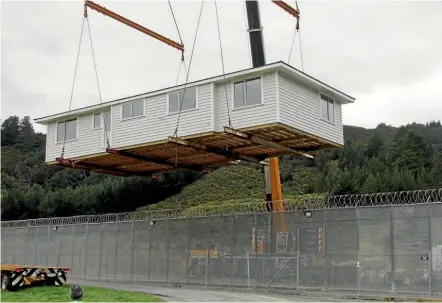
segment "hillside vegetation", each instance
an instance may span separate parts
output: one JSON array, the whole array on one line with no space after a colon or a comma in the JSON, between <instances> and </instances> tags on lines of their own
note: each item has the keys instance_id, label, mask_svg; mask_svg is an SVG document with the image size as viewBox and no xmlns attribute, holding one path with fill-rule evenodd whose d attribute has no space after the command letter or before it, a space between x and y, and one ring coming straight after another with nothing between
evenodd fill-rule
<instances>
[{"instance_id":1,"label":"hillside vegetation","mask_svg":"<svg viewBox=\"0 0 442 303\"><path fill-rule=\"evenodd\" d=\"M208 174L185 172L165 174L159 179L132 177L122 178L68 169L49 167L44 163L45 135L34 131L29 117L22 118L11 116L3 122L1 134L1 220L7 220L131 211L138 209L179 208L195 207L203 204L212 205L219 205L223 203L239 203L263 200L265 187L262 166L243 164L215 169ZM430 122L425 125L413 123L399 128L381 124L373 130L345 125L344 132L346 143L344 147L331 150L318 152L314 160L291 156L280 158L281 178L285 197L319 193L332 194L365 193L442 187L442 127L440 122Z\"/></svg>"}]
</instances>

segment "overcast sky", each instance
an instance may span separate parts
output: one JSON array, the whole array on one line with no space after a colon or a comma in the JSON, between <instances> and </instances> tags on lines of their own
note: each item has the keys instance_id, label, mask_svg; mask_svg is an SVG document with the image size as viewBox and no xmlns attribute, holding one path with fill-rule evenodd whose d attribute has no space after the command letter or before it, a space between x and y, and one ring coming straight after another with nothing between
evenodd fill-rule
<instances>
[{"instance_id":1,"label":"overcast sky","mask_svg":"<svg viewBox=\"0 0 442 303\"><path fill-rule=\"evenodd\" d=\"M403 1L328 1L300 0L302 45L305 72L355 97L355 104L343 106L344 124L373 127L382 122L396 126L408 123L442 119L442 1L415 2ZM1 1L1 119L11 115L39 117L65 111L68 107L83 14L82 1L29 1L25 2ZM90 11L89 16L103 102L174 85L177 75L180 57L179 51L94 11ZM226 73L251 67L247 34L244 1L219 0L218 5ZM189 80L196 80L222 73L216 24L214 1L205 1ZM167 1L97 1L101 5L177 41L178 36ZM291 16L269 1L260 1L263 30L267 63L288 59L295 21ZM72 109L99 103L87 28L85 26ZM186 48L186 57L189 61L201 1L171 1ZM301 69L299 42L297 38L289 64ZM180 81L186 79L182 71ZM41 125L38 130L45 131Z\"/></svg>"}]
</instances>

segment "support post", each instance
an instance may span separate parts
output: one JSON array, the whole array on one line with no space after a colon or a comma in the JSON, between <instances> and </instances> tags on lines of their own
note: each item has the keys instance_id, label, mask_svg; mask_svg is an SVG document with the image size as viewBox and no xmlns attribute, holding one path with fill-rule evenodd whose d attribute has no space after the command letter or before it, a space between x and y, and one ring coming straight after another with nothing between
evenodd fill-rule
<instances>
[{"instance_id":1,"label":"support post","mask_svg":"<svg viewBox=\"0 0 442 303\"><path fill-rule=\"evenodd\" d=\"M87 257L88 251L89 250L85 249L84 267L84 277L87 278ZM88 243L89 229L89 223L86 223L86 232L85 247L88 247Z\"/></svg>"},{"instance_id":2,"label":"support post","mask_svg":"<svg viewBox=\"0 0 442 303\"><path fill-rule=\"evenodd\" d=\"M130 274L132 282L134 280L135 258L136 251L135 248L135 221L132 221L132 225L131 242L131 274Z\"/></svg>"},{"instance_id":3,"label":"support post","mask_svg":"<svg viewBox=\"0 0 442 303\"><path fill-rule=\"evenodd\" d=\"M391 290L394 294L395 290L395 258L394 251L395 253L394 246L394 229L393 210L393 206L390 206L390 236L391 250L390 255L391 253Z\"/></svg>"},{"instance_id":4,"label":"support post","mask_svg":"<svg viewBox=\"0 0 442 303\"><path fill-rule=\"evenodd\" d=\"M300 259L299 261L300 257L300 253L299 249L297 249L296 254L296 288L298 295L299 293L299 271Z\"/></svg>"},{"instance_id":5,"label":"support post","mask_svg":"<svg viewBox=\"0 0 442 303\"><path fill-rule=\"evenodd\" d=\"M208 242L206 259L205 274L205 286L207 287L209 284L209 272L210 260L211 242L211 228L209 228L208 231L208 237L209 235Z\"/></svg>"},{"instance_id":6,"label":"support post","mask_svg":"<svg viewBox=\"0 0 442 303\"><path fill-rule=\"evenodd\" d=\"M428 213L429 237L429 249L428 253L429 265L429 274L428 281L429 283L428 288L430 298L432 295L432 267L433 263L432 256L432 212L432 204L428 205L428 209L429 209Z\"/></svg>"},{"instance_id":7,"label":"support post","mask_svg":"<svg viewBox=\"0 0 442 303\"><path fill-rule=\"evenodd\" d=\"M258 287L258 278L257 274L258 272L257 268L258 260L258 248L257 229L257 216L258 215L254 214L254 230L253 228L254 236L254 245L255 263L255 270L253 271L255 280L255 286Z\"/></svg>"},{"instance_id":8,"label":"support post","mask_svg":"<svg viewBox=\"0 0 442 303\"><path fill-rule=\"evenodd\" d=\"M250 266L249 253L247 250L247 268L248 284L248 289L250 289L251 288L250 283Z\"/></svg>"},{"instance_id":9,"label":"support post","mask_svg":"<svg viewBox=\"0 0 442 303\"><path fill-rule=\"evenodd\" d=\"M149 242L148 259L148 280L151 281L151 277L152 257L152 232L153 226L151 226L149 230Z\"/></svg>"},{"instance_id":10,"label":"support post","mask_svg":"<svg viewBox=\"0 0 442 303\"><path fill-rule=\"evenodd\" d=\"M98 277L101 278L102 276L101 268L102 262L102 258L101 254L102 250L103 232L103 226L101 222L100 225L100 238L99 243L98 258L99 262L98 263Z\"/></svg>"},{"instance_id":11,"label":"support post","mask_svg":"<svg viewBox=\"0 0 442 303\"><path fill-rule=\"evenodd\" d=\"M327 248L328 243L327 238L327 231L328 223L327 225L328 219L328 214L326 209L325 208L323 212L324 214L324 222L323 229L324 227L323 235L324 247L323 247L324 267L324 288L327 289L328 289L328 269L327 265L329 264L328 259Z\"/></svg>"},{"instance_id":12,"label":"support post","mask_svg":"<svg viewBox=\"0 0 442 303\"><path fill-rule=\"evenodd\" d=\"M187 220L186 227L186 248L185 261L185 265L186 283L190 282L189 281L189 265L190 267L189 260L190 254L189 250L190 242L191 242L190 235L189 220L188 218Z\"/></svg>"},{"instance_id":13,"label":"support post","mask_svg":"<svg viewBox=\"0 0 442 303\"><path fill-rule=\"evenodd\" d=\"M300 275L300 242L299 237L300 235L299 228L297 228L296 233L296 246L297 252L296 250L297 255L296 278L297 276L296 285L297 292L299 295Z\"/></svg>"},{"instance_id":14,"label":"support post","mask_svg":"<svg viewBox=\"0 0 442 303\"><path fill-rule=\"evenodd\" d=\"M50 267L49 262L51 252L50 237L50 226L47 226L47 247L46 262L46 266ZM14 255L15 253L14 259L16 256L15 248L16 249L15 245L14 244Z\"/></svg>"},{"instance_id":15,"label":"support post","mask_svg":"<svg viewBox=\"0 0 442 303\"><path fill-rule=\"evenodd\" d=\"M72 237L71 254L71 266L70 266L72 273L74 269L74 267L73 269L74 255L74 250L75 234L75 225L73 225L72 228Z\"/></svg>"},{"instance_id":16,"label":"support post","mask_svg":"<svg viewBox=\"0 0 442 303\"><path fill-rule=\"evenodd\" d=\"M170 220L167 220L166 226L167 230L166 235L166 247L167 255L166 260L167 266L166 264L167 276L167 282L169 285L171 281L170 278Z\"/></svg>"},{"instance_id":17,"label":"support post","mask_svg":"<svg viewBox=\"0 0 442 303\"><path fill-rule=\"evenodd\" d=\"M356 214L356 236L357 254L357 262L356 266L357 282L357 286L358 296L360 296L360 253L359 233L359 209L357 206L355 210Z\"/></svg>"},{"instance_id":18,"label":"support post","mask_svg":"<svg viewBox=\"0 0 442 303\"><path fill-rule=\"evenodd\" d=\"M117 278L117 271L118 261L117 263L118 257L118 241L119 233L118 226L119 228L118 219L116 219L115 226L116 241L115 245L114 256L114 280L118 279Z\"/></svg>"},{"instance_id":19,"label":"support post","mask_svg":"<svg viewBox=\"0 0 442 303\"><path fill-rule=\"evenodd\" d=\"M230 275L231 273L230 282L230 286L233 287L234 282L235 264L233 256L235 252L234 247L236 246L235 227L235 215L232 215L232 233L231 238L230 257L230 262L231 270ZM249 254L248 251L247 254ZM236 253L235 256L236 258Z\"/></svg>"},{"instance_id":20,"label":"support post","mask_svg":"<svg viewBox=\"0 0 442 303\"><path fill-rule=\"evenodd\" d=\"M59 238L58 255L57 262L57 266L60 267L61 267L60 260L61 256L62 240L62 235L60 227L56 226L58 227L57 232L57 238Z\"/></svg>"}]
</instances>

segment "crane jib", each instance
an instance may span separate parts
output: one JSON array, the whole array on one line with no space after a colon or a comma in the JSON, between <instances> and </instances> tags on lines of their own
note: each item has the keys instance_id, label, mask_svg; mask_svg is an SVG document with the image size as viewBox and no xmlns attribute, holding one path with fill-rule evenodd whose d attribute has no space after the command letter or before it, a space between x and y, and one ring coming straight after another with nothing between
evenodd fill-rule
<instances>
[{"instance_id":1,"label":"crane jib","mask_svg":"<svg viewBox=\"0 0 442 303\"><path fill-rule=\"evenodd\" d=\"M179 50L184 52L184 45L183 45L168 38L151 30L116 13L111 11L106 8L99 5L91 1L84 1L85 11L85 17L87 17L87 12L86 8L88 7L107 16L127 25L154 38Z\"/></svg>"}]
</instances>

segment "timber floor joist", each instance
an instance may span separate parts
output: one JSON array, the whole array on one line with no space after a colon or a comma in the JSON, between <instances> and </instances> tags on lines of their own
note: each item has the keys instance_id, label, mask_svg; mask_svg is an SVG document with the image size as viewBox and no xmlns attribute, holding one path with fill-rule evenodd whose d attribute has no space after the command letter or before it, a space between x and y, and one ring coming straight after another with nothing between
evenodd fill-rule
<instances>
[{"instance_id":1,"label":"timber floor joist","mask_svg":"<svg viewBox=\"0 0 442 303\"><path fill-rule=\"evenodd\" d=\"M339 145L321 138L305 133L280 123L275 123L251 128L237 129L225 127L224 131L208 133L186 137L170 137L160 142L142 144L135 146L115 149L113 148L107 149L106 153L69 159L60 159L47 164L122 176L151 176L158 173L164 173L181 170L202 171L208 168L232 164L239 160L248 162L261 163L265 159L272 156L294 155L312 158L312 152L319 150L333 148Z\"/></svg>"}]
</instances>

